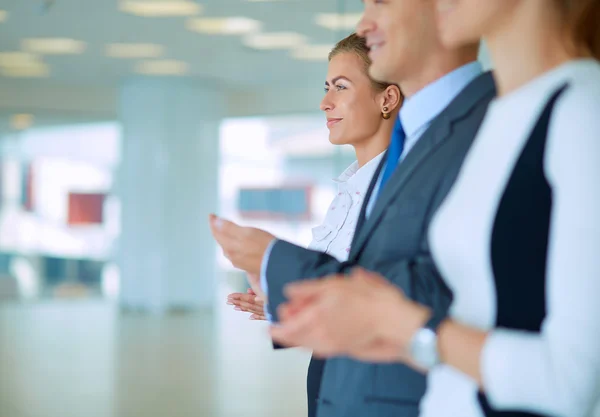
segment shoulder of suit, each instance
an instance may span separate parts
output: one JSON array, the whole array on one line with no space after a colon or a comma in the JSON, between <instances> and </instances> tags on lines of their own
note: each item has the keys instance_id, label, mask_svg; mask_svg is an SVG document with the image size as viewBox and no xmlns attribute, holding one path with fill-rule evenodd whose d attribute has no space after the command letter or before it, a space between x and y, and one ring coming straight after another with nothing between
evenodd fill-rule
<instances>
[{"instance_id":1,"label":"shoulder of suit","mask_svg":"<svg viewBox=\"0 0 600 417\"><path fill-rule=\"evenodd\" d=\"M463 89L452 103L460 104L464 104L468 105L469 103L476 104L480 101L485 99L490 100L496 96L496 85L491 71L483 73L476 78Z\"/></svg>"},{"instance_id":2,"label":"shoulder of suit","mask_svg":"<svg viewBox=\"0 0 600 417\"><path fill-rule=\"evenodd\" d=\"M450 121L465 117L475 109L479 107L486 108L489 103L496 95L496 86L491 72L484 72L468 84L443 111L438 118L441 121L445 120Z\"/></svg>"}]
</instances>

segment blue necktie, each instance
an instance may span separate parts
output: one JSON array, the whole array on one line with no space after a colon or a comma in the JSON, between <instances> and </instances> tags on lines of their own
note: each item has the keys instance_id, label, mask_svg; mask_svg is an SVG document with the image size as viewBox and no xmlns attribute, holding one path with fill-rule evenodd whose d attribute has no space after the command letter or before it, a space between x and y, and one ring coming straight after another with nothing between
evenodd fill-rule
<instances>
[{"instance_id":1,"label":"blue necktie","mask_svg":"<svg viewBox=\"0 0 600 417\"><path fill-rule=\"evenodd\" d=\"M399 116L397 117L391 139L387 154L385 170L384 170L381 181L378 194L380 194L386 184L392 175L399 162L400 157L402 153L406 136Z\"/></svg>"}]
</instances>

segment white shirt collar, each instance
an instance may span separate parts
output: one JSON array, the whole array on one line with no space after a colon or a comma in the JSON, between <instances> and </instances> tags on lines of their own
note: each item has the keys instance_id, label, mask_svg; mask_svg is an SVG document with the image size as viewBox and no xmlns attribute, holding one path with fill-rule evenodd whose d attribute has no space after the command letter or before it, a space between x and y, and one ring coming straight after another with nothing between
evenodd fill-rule
<instances>
[{"instance_id":1,"label":"white shirt collar","mask_svg":"<svg viewBox=\"0 0 600 417\"><path fill-rule=\"evenodd\" d=\"M426 125L439 115L462 90L478 76L482 74L483 70L481 64L477 61L475 61L460 67L436 80L405 100L400 110L399 115L403 127L407 137L411 137L416 132Z\"/></svg>"},{"instance_id":2,"label":"white shirt collar","mask_svg":"<svg viewBox=\"0 0 600 417\"><path fill-rule=\"evenodd\" d=\"M340 185L344 184L360 191L366 192L376 170L385 152L378 155L365 164L363 167L359 168L357 160L349 166L338 178L332 180Z\"/></svg>"}]
</instances>

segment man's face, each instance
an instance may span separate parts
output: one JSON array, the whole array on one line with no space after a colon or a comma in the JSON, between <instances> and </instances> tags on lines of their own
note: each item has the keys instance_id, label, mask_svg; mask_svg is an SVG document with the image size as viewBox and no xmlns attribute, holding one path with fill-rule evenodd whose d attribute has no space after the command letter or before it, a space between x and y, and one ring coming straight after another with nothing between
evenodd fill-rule
<instances>
[{"instance_id":1,"label":"man's face","mask_svg":"<svg viewBox=\"0 0 600 417\"><path fill-rule=\"evenodd\" d=\"M434 0L364 0L365 8L364 14L358 25L357 32L360 36L365 37L371 50L369 55L372 61L370 72L371 77L379 81L400 83L407 77L414 77L416 72L421 71L430 53L439 45L437 34L435 8Z\"/></svg>"}]
</instances>

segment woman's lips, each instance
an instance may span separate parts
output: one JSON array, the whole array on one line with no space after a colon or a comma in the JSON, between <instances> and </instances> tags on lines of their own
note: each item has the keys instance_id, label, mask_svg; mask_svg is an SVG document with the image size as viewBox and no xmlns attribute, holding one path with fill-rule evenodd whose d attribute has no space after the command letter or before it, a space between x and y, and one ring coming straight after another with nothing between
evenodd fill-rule
<instances>
[{"instance_id":1,"label":"woman's lips","mask_svg":"<svg viewBox=\"0 0 600 417\"><path fill-rule=\"evenodd\" d=\"M327 127L330 128L342 120L341 118L328 118L327 121Z\"/></svg>"}]
</instances>

